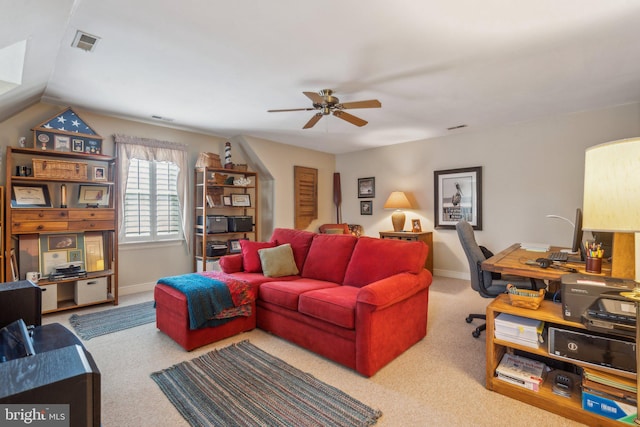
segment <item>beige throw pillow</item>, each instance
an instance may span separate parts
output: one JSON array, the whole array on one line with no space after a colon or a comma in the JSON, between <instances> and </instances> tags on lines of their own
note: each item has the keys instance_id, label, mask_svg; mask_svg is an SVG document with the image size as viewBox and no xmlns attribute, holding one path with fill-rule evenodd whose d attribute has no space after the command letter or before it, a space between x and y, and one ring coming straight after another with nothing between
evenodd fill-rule
<instances>
[{"instance_id":1,"label":"beige throw pillow","mask_svg":"<svg viewBox=\"0 0 640 427\"><path fill-rule=\"evenodd\" d=\"M261 262L263 274L267 277L280 277L284 276L295 275L299 273L299 271L296 265L291 245L287 243L273 248L259 249L258 252Z\"/></svg>"}]
</instances>

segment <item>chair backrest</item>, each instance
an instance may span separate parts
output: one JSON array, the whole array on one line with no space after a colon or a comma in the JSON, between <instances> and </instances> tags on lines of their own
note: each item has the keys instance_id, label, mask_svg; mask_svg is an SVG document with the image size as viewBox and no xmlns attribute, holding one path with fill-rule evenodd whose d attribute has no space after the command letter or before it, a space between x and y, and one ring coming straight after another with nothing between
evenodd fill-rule
<instances>
[{"instance_id":1,"label":"chair backrest","mask_svg":"<svg viewBox=\"0 0 640 427\"><path fill-rule=\"evenodd\" d=\"M459 221L456 225L458 236L469 263L470 277L472 289L479 292L484 297L492 296L485 291L490 286L492 279L491 272L481 270L480 265L486 258L476 241L473 227L466 221Z\"/></svg>"}]
</instances>

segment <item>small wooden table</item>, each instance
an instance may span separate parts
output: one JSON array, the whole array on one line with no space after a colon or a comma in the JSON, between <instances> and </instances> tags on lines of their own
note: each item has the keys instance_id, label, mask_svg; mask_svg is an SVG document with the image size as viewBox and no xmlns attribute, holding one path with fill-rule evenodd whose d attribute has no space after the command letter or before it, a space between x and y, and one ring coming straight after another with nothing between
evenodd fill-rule
<instances>
[{"instance_id":1,"label":"small wooden table","mask_svg":"<svg viewBox=\"0 0 640 427\"><path fill-rule=\"evenodd\" d=\"M398 232L392 231L379 232L379 234L381 239L393 239L409 241L421 241L427 244L429 248L428 256L425 262L425 268L429 270L433 275L433 232L416 232L402 231Z\"/></svg>"},{"instance_id":2,"label":"small wooden table","mask_svg":"<svg viewBox=\"0 0 640 427\"><path fill-rule=\"evenodd\" d=\"M546 258L552 252L559 251L564 248L556 247L551 247L549 252L545 252L529 251L521 248L520 243L516 243L484 261L481 266L483 270L532 278L553 281L560 281L561 276L569 272L562 269L550 268L543 268L537 265L526 264L526 261L535 260L538 258ZM578 273L585 273L585 264L580 262L567 262L560 265L565 267L576 269ZM603 262L601 276L611 276L611 264Z\"/></svg>"}]
</instances>

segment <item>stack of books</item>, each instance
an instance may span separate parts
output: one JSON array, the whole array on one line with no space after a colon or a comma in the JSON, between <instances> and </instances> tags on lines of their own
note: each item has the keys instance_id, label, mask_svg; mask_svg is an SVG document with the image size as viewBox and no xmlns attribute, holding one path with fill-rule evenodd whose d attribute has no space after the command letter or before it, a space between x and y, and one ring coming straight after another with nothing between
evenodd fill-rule
<instances>
[{"instance_id":1,"label":"stack of books","mask_svg":"<svg viewBox=\"0 0 640 427\"><path fill-rule=\"evenodd\" d=\"M503 357L500 363L496 369L496 376L502 380L528 389L536 392L539 391L540 386L544 380L544 375L548 368L544 363L526 358L522 356L506 353Z\"/></svg>"},{"instance_id":2,"label":"stack of books","mask_svg":"<svg viewBox=\"0 0 640 427\"><path fill-rule=\"evenodd\" d=\"M506 341L537 349L541 343L544 343L543 331L544 329L544 322L534 319L512 315L505 313L501 313L495 318L494 327L494 332L495 338Z\"/></svg>"},{"instance_id":3,"label":"stack of books","mask_svg":"<svg viewBox=\"0 0 640 427\"><path fill-rule=\"evenodd\" d=\"M599 371L586 368L583 368L582 389L582 401L583 409L603 416L632 424L637 412L637 386L636 381Z\"/></svg>"}]
</instances>

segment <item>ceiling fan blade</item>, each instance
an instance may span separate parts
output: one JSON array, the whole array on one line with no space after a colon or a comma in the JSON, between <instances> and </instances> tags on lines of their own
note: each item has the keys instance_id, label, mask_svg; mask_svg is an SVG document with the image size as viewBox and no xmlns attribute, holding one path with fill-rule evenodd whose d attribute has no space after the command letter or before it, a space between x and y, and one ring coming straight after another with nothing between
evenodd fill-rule
<instances>
[{"instance_id":1,"label":"ceiling fan blade","mask_svg":"<svg viewBox=\"0 0 640 427\"><path fill-rule=\"evenodd\" d=\"M303 94L307 96L314 104L321 104L324 102L324 98L322 96L315 92L303 92Z\"/></svg>"},{"instance_id":2,"label":"ceiling fan blade","mask_svg":"<svg viewBox=\"0 0 640 427\"><path fill-rule=\"evenodd\" d=\"M311 128L322 118L323 114L321 113L316 113L303 127L303 129L307 129Z\"/></svg>"},{"instance_id":3,"label":"ceiling fan blade","mask_svg":"<svg viewBox=\"0 0 640 427\"><path fill-rule=\"evenodd\" d=\"M357 126L361 127L367 124L368 122L362 119L352 115L343 111L338 110L333 112L333 115L346 121Z\"/></svg>"},{"instance_id":4,"label":"ceiling fan blade","mask_svg":"<svg viewBox=\"0 0 640 427\"><path fill-rule=\"evenodd\" d=\"M279 109L267 110L267 112L281 112L300 111L312 111L316 109L314 108L298 108L296 109Z\"/></svg>"},{"instance_id":5,"label":"ceiling fan blade","mask_svg":"<svg viewBox=\"0 0 640 427\"><path fill-rule=\"evenodd\" d=\"M360 101L343 103L341 104L343 109L349 109L370 108L378 108L382 107L380 101L376 100L368 100L364 101Z\"/></svg>"}]
</instances>

